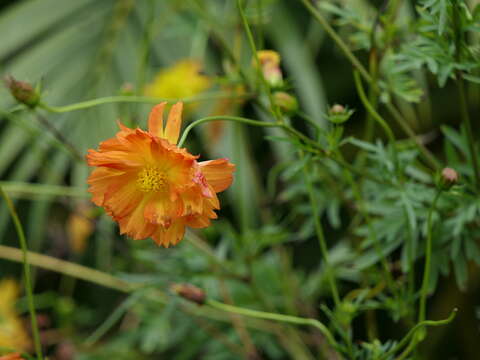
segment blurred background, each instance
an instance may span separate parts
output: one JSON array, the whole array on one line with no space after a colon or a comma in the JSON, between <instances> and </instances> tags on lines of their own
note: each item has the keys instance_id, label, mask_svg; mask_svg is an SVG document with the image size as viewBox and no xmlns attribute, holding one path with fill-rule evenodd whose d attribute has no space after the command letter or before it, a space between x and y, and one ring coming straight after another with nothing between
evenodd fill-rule
<instances>
[{"instance_id":1,"label":"blurred background","mask_svg":"<svg viewBox=\"0 0 480 360\"><path fill-rule=\"evenodd\" d=\"M126 282L162 291L156 300L108 286L81 280L84 268L72 269L76 277L49 270L49 258L34 258L33 274L42 342L50 359L227 359L316 359L325 341L314 330L247 322L247 326L234 316L211 314L168 294L171 283L187 282L201 285L210 295L242 306L306 316L318 316L320 303L329 303L311 216L297 182L291 180L298 174L287 145L265 139L279 133L219 122L198 127L187 141L188 150L204 159L228 156L237 167L234 186L221 196L222 208L213 226L197 233L190 232L182 243L171 249L159 249L149 240L134 242L119 235L115 222L90 203L85 183L89 170L84 160L85 152L116 133L118 119L130 126L146 127L147 114L155 102L116 102L70 111L67 105L109 96L173 98L189 98L184 115L185 123L208 115L240 115L263 121L266 115L251 103L251 95L243 85L239 68L251 74L252 59L234 0L228 0L101 0L3 0L0 4L0 73L41 87L42 101L51 109L20 110L5 85L0 87L0 180L17 207L31 251L72 262L116 276ZM299 1L279 0L246 1L246 14L260 48L278 51L287 90L297 98L303 112L323 127L327 109L336 102L357 109L345 132L361 137L365 131L365 113L357 98L349 63ZM478 269L470 262L468 286L460 292L453 274L439 278L439 286L429 311L433 318L441 318L455 306L463 308L454 324L434 330L424 345L432 359L479 359ZM32 350L18 253L7 251L19 245L6 205L1 203L0 212L0 260L0 347ZM441 155L440 125L458 126L458 109L451 104L456 96L450 81L439 86L437 79L424 70L414 73L425 97L412 105L407 96L416 96L416 89L406 88L407 97L397 101L415 131L432 139L429 147ZM375 20L388 1L340 0L324 2L327 15L362 61L369 62L370 33L377 31ZM329 240L334 243L351 231L346 227L349 212L328 189L318 191ZM379 314L381 340L402 337L407 327ZM399 34L417 19L414 1L403 1L396 20ZM347 267L339 276L352 286L359 279ZM340 262L349 257L340 245L331 254ZM13 338L1 333L4 319L15 330ZM359 319L355 329L359 341L367 335ZM310 131L300 119L293 119L299 130ZM471 101L471 114L478 114L479 102ZM242 276L254 279L247 285ZM469 1L472 10L478 1Z\"/></svg>"}]
</instances>

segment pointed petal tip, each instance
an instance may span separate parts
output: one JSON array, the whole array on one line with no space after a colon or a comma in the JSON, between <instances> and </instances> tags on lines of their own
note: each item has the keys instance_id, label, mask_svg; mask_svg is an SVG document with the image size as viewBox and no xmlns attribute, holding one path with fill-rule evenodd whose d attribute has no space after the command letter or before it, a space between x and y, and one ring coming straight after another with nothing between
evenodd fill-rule
<instances>
[{"instance_id":1,"label":"pointed petal tip","mask_svg":"<svg viewBox=\"0 0 480 360\"><path fill-rule=\"evenodd\" d=\"M164 137L163 124L163 113L167 102L161 102L153 107L149 114L148 121L148 131L152 134L160 138Z\"/></svg>"}]
</instances>

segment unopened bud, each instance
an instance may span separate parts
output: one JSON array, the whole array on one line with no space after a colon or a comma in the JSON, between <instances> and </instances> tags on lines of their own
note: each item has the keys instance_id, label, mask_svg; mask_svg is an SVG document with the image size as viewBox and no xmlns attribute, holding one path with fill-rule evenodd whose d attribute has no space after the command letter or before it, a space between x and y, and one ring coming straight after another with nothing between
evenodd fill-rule
<instances>
[{"instance_id":1,"label":"unopened bud","mask_svg":"<svg viewBox=\"0 0 480 360\"><path fill-rule=\"evenodd\" d=\"M458 182L459 178L459 175L454 169L447 167L442 170L439 183L442 188L447 190L449 189Z\"/></svg>"},{"instance_id":2,"label":"unopened bud","mask_svg":"<svg viewBox=\"0 0 480 360\"><path fill-rule=\"evenodd\" d=\"M285 92L276 92L273 94L273 98L275 105L279 107L283 112L288 114L296 112L298 109L298 103L297 99L293 96Z\"/></svg>"},{"instance_id":3,"label":"unopened bud","mask_svg":"<svg viewBox=\"0 0 480 360\"><path fill-rule=\"evenodd\" d=\"M26 105L33 108L37 105L40 99L38 92L34 89L32 85L26 82L19 81L11 76L7 76L5 79L5 83L11 94L17 101Z\"/></svg>"},{"instance_id":4,"label":"unopened bud","mask_svg":"<svg viewBox=\"0 0 480 360\"><path fill-rule=\"evenodd\" d=\"M262 50L257 52L257 56L259 61L262 73L265 79L270 86L275 87L279 87L283 85L283 76L282 72L280 68L280 55L276 52L272 50ZM257 65L254 58L252 64L255 66Z\"/></svg>"},{"instance_id":5,"label":"unopened bud","mask_svg":"<svg viewBox=\"0 0 480 360\"><path fill-rule=\"evenodd\" d=\"M328 120L336 124L341 124L345 122L351 117L354 112L354 110L350 110L342 105L338 104L334 104L328 111Z\"/></svg>"},{"instance_id":6,"label":"unopened bud","mask_svg":"<svg viewBox=\"0 0 480 360\"><path fill-rule=\"evenodd\" d=\"M257 56L259 60L261 66L270 65L275 66L279 66L280 64L281 58L279 54L275 51L271 50L259 50L261 51L257 51Z\"/></svg>"},{"instance_id":7,"label":"unopened bud","mask_svg":"<svg viewBox=\"0 0 480 360\"><path fill-rule=\"evenodd\" d=\"M182 297L199 305L204 304L206 296L203 290L193 285L189 284L174 284L171 286L171 290L178 295Z\"/></svg>"},{"instance_id":8,"label":"unopened bud","mask_svg":"<svg viewBox=\"0 0 480 360\"><path fill-rule=\"evenodd\" d=\"M344 112L345 111L345 107L343 105L337 104L335 104L331 107L330 112L333 114L340 114Z\"/></svg>"}]
</instances>

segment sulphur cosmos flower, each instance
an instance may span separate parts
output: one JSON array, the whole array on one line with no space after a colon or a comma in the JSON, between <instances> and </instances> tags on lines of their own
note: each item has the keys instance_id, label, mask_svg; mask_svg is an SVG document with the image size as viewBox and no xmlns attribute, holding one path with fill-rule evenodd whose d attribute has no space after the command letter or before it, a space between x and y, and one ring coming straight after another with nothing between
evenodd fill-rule
<instances>
[{"instance_id":1,"label":"sulphur cosmos flower","mask_svg":"<svg viewBox=\"0 0 480 360\"><path fill-rule=\"evenodd\" d=\"M100 143L98 151L90 149L87 158L89 165L96 167L88 179L92 200L96 205L104 207L107 213L118 223L122 234L126 234L134 239L144 239L150 237L158 244L166 247L177 244L184 237L185 227L202 228L209 226L211 219L217 218L215 211L221 208L216 194L228 188L232 183L235 166L225 159L197 162L198 156L191 155L184 149L176 146L179 137L183 104L178 103L171 107L165 129L163 125L163 114L166 103L164 102L152 108L148 121L148 131L138 129L131 129L119 123L120 130L115 137Z\"/></svg>"},{"instance_id":2,"label":"sulphur cosmos flower","mask_svg":"<svg viewBox=\"0 0 480 360\"><path fill-rule=\"evenodd\" d=\"M16 281L9 278L7 278L0 281L0 348L7 348L15 350L26 350L30 344L30 339L15 308L15 304L19 296L20 289Z\"/></svg>"},{"instance_id":3,"label":"sulphur cosmos flower","mask_svg":"<svg viewBox=\"0 0 480 360\"><path fill-rule=\"evenodd\" d=\"M185 59L179 61L173 65L159 71L151 83L146 86L144 90L145 95L154 97L165 98L182 98L191 97L199 94L211 87L212 83L211 79L207 76L201 73L201 63L191 59Z\"/></svg>"}]
</instances>

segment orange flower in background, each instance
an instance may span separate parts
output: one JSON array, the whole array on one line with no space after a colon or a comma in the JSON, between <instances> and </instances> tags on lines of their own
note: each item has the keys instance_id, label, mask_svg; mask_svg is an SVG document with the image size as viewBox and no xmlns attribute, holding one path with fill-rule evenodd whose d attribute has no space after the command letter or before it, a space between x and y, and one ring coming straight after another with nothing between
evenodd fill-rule
<instances>
[{"instance_id":1,"label":"orange flower in background","mask_svg":"<svg viewBox=\"0 0 480 360\"><path fill-rule=\"evenodd\" d=\"M184 149L176 146L180 132L183 103L177 103L171 108L165 128L163 126L163 114L166 103L161 103L153 108L149 116L147 132L140 129L130 129L119 123L120 129L116 136L101 143L98 151L90 149L87 158L89 165L97 167L89 177L88 182L90 186L89 190L93 195L92 200L96 205L104 207L108 214L119 223L121 233L126 234L134 239L144 239L150 237L158 244L166 247L177 244L184 236L185 226L196 228L203 228L210 225L210 219L218 218L214 210L221 208L216 194L228 188L232 183L235 166L226 159L197 162L198 156L193 156Z\"/></svg>"}]
</instances>

